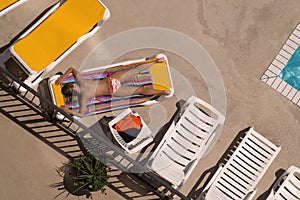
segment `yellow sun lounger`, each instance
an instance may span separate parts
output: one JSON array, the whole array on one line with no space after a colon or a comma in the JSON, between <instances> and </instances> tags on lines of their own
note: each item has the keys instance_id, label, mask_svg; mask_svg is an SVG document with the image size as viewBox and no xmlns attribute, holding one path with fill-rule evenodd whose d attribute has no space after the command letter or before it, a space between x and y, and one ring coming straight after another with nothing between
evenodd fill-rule
<instances>
[{"instance_id":1,"label":"yellow sun lounger","mask_svg":"<svg viewBox=\"0 0 300 200\"><path fill-rule=\"evenodd\" d=\"M38 84L48 72L52 70L59 62L84 41L96 32L104 22L108 19L110 14L108 9L104 6L100 0L68 0L64 1L61 1L56 4L43 16L38 20L36 24L22 35L17 42L10 47L10 52L14 61L23 68L28 76L24 81L28 85L32 87Z\"/></svg>"},{"instance_id":2,"label":"yellow sun lounger","mask_svg":"<svg viewBox=\"0 0 300 200\"><path fill-rule=\"evenodd\" d=\"M146 63L163 57L166 62L153 64L149 69L124 82L124 85L132 85L136 86L149 85L158 90L170 90L171 94L167 95L156 96L154 95L149 96L139 95L135 95L119 97L103 96L99 96L89 100L87 103L87 115L91 115L99 113L102 113L114 110L123 109L136 106L145 106L160 102L167 98L174 96L174 88L170 71L168 60L166 55L160 53L151 58L144 58L126 61L105 66L102 66L81 71L82 78L93 80L102 79L117 71L133 68L142 63ZM48 99L54 104L59 107L62 106L66 106L78 112L79 110L79 106L78 99L69 99L63 96L60 85L56 85L55 82L61 75L55 75L47 79L47 87L43 87L44 92L49 94ZM69 76L64 79L64 84L70 82L74 82L74 76ZM58 119L62 119L65 117L60 113L58 113L54 116ZM49 113L53 112L51 109ZM40 85L43 84L43 80Z\"/></svg>"},{"instance_id":3,"label":"yellow sun lounger","mask_svg":"<svg viewBox=\"0 0 300 200\"><path fill-rule=\"evenodd\" d=\"M13 9L20 5L26 1L28 0L1 0L0 3L0 17L8 12Z\"/></svg>"}]
</instances>

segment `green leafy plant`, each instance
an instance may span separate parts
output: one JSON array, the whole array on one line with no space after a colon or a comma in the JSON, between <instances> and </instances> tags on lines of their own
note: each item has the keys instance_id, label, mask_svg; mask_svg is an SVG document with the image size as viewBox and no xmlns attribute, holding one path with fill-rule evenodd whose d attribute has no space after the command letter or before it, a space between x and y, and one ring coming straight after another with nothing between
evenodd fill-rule
<instances>
[{"instance_id":1,"label":"green leafy plant","mask_svg":"<svg viewBox=\"0 0 300 200\"><path fill-rule=\"evenodd\" d=\"M74 159L70 162L70 166L75 170L75 177L74 186L79 189L83 188L87 189L91 191L96 191L101 190L102 193L106 192L104 187L109 184L108 180L110 176L107 173L107 167L102 163L106 163L100 161L93 156L89 154L86 154Z\"/></svg>"}]
</instances>

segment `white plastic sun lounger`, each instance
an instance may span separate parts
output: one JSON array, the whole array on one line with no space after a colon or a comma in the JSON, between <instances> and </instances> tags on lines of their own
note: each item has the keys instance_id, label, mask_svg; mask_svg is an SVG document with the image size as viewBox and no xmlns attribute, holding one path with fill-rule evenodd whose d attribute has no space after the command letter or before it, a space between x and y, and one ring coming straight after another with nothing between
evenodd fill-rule
<instances>
[{"instance_id":1,"label":"white plastic sun lounger","mask_svg":"<svg viewBox=\"0 0 300 200\"><path fill-rule=\"evenodd\" d=\"M299 200L300 198L300 168L294 166L290 166L288 170L283 173L281 177L277 180L273 187L271 192L267 199L268 200Z\"/></svg>"},{"instance_id":2,"label":"white plastic sun lounger","mask_svg":"<svg viewBox=\"0 0 300 200\"><path fill-rule=\"evenodd\" d=\"M47 73L54 69L60 61L61 61L84 41L97 32L103 23L108 19L110 15L109 11L100 0L61 0L48 11L8 49L12 58L27 75L26 79L22 81L31 87L35 86L45 77Z\"/></svg>"},{"instance_id":3,"label":"white plastic sun lounger","mask_svg":"<svg viewBox=\"0 0 300 200\"><path fill-rule=\"evenodd\" d=\"M87 104L88 111L86 115L91 115L99 113L103 113L109 111L127 108L137 106L145 106L153 104L163 100L163 99L172 97L174 94L174 86L172 80L168 59L166 55L160 53L152 57L148 57L139 59L130 60L114 64L87 69L80 72L82 76L86 79L101 79L106 77L110 74L116 71L131 68L138 65L142 63L151 62L158 58L164 58L166 62L162 63L157 63L151 66L149 70L137 75L132 79L128 81L127 85L142 85L151 84L153 88L160 90L169 90L172 92L168 95L163 95L159 96L153 95L149 96L139 95L133 95L125 97L98 96L97 99L91 99ZM55 82L61 75L55 75L50 77L47 84L48 85L47 90L49 90L50 95L49 100L59 107L63 105L75 110L79 111L79 104L75 99L69 100L61 94L61 86L55 84ZM64 83L70 82L74 82L74 76L70 76L65 79ZM58 119L62 119L65 117L60 113L56 113L55 117Z\"/></svg>"},{"instance_id":4,"label":"white plastic sun lounger","mask_svg":"<svg viewBox=\"0 0 300 200\"><path fill-rule=\"evenodd\" d=\"M199 98L191 96L183 106L184 111L178 122L173 122L149 160L149 167L163 178L171 183L174 188L179 188L186 181L201 158L206 154L208 149L210 149L210 145L220 131L225 119L221 113L213 107ZM208 109L209 113L206 113Z\"/></svg>"},{"instance_id":5,"label":"white plastic sun lounger","mask_svg":"<svg viewBox=\"0 0 300 200\"><path fill-rule=\"evenodd\" d=\"M27 1L28 0L1 0L0 3L0 17L17 7Z\"/></svg>"},{"instance_id":6,"label":"white plastic sun lounger","mask_svg":"<svg viewBox=\"0 0 300 200\"><path fill-rule=\"evenodd\" d=\"M220 166L218 170L208 184L204 189L202 195L202 199L213 200L233 200L231 199L239 200L252 199L254 196L256 191L255 188L258 183L275 158L279 152L281 148L275 145L267 139L258 133L252 128L250 129L230 158L224 166Z\"/></svg>"}]
</instances>

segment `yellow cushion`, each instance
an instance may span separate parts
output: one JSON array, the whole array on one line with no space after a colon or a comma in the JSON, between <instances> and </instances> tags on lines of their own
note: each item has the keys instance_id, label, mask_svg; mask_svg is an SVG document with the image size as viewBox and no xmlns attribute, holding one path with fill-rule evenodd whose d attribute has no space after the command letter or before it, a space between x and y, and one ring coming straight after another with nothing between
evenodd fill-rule
<instances>
[{"instance_id":1,"label":"yellow cushion","mask_svg":"<svg viewBox=\"0 0 300 200\"><path fill-rule=\"evenodd\" d=\"M158 63L154 64L149 68L151 75L153 84L153 88L157 90L167 90L171 88L171 82L169 77L169 73L165 62L161 63Z\"/></svg>"},{"instance_id":2,"label":"yellow cushion","mask_svg":"<svg viewBox=\"0 0 300 200\"><path fill-rule=\"evenodd\" d=\"M52 83L52 87L53 91L56 104L56 106L58 106L59 107L64 105L64 98L62 93L61 92L61 86L59 85L54 84L56 83Z\"/></svg>"},{"instance_id":3,"label":"yellow cushion","mask_svg":"<svg viewBox=\"0 0 300 200\"><path fill-rule=\"evenodd\" d=\"M19 0L1 0L0 3L0 11L3 10L9 6L13 4Z\"/></svg>"},{"instance_id":4,"label":"yellow cushion","mask_svg":"<svg viewBox=\"0 0 300 200\"><path fill-rule=\"evenodd\" d=\"M98 0L68 0L60 6L60 7L28 35L24 38L16 43L14 46L15 51L31 69L38 72L42 70L54 61L76 42L79 37L85 34L92 29L93 26L103 18L105 9L99 2Z\"/></svg>"}]
</instances>

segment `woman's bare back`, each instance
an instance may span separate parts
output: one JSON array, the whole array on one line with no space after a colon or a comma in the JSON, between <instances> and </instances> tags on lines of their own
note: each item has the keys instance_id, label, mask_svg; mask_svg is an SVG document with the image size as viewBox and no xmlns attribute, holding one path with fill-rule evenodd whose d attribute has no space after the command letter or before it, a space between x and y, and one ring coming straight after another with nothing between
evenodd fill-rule
<instances>
[{"instance_id":1,"label":"woman's bare back","mask_svg":"<svg viewBox=\"0 0 300 200\"><path fill-rule=\"evenodd\" d=\"M87 98L93 98L97 96L110 95L111 95L108 83L107 78L99 80L85 80L81 81L80 85L81 91L81 96L83 96Z\"/></svg>"}]
</instances>

